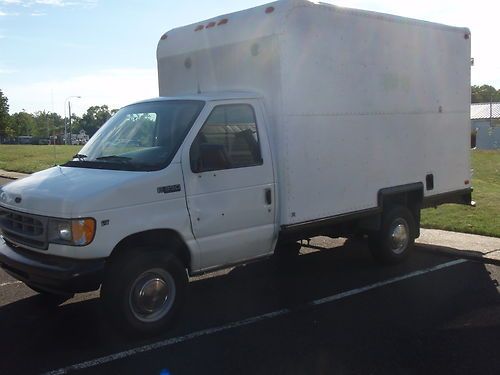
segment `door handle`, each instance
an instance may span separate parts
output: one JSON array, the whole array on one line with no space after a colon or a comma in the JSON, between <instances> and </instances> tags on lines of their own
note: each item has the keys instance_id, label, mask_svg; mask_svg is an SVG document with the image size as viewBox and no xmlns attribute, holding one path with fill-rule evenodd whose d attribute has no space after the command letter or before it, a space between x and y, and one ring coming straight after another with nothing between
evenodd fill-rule
<instances>
[{"instance_id":1,"label":"door handle","mask_svg":"<svg viewBox=\"0 0 500 375\"><path fill-rule=\"evenodd\" d=\"M271 188L266 188L265 191L265 201L267 205L271 205L272 203L272 192Z\"/></svg>"}]
</instances>

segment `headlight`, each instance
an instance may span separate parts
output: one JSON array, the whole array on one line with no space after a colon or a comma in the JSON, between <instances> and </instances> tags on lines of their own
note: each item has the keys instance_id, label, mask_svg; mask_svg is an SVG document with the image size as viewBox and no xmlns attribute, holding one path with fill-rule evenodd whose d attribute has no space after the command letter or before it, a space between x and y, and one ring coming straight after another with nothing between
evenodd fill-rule
<instances>
[{"instance_id":1,"label":"headlight","mask_svg":"<svg viewBox=\"0 0 500 375\"><path fill-rule=\"evenodd\" d=\"M48 239L50 243L54 243L77 246L85 246L92 242L95 234L95 220L91 218L87 218L83 219L66 220L62 219L49 219L48 232Z\"/></svg>"}]
</instances>

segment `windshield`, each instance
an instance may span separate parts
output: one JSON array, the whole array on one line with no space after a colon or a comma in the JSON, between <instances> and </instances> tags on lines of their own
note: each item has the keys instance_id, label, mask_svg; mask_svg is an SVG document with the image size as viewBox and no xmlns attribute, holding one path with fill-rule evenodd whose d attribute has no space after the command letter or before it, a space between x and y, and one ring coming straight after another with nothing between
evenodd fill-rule
<instances>
[{"instance_id":1,"label":"windshield","mask_svg":"<svg viewBox=\"0 0 500 375\"><path fill-rule=\"evenodd\" d=\"M64 165L68 166L90 168L130 170L158 170L168 165L205 104L201 101L171 100L135 104L123 108L105 123L73 159L73 160Z\"/></svg>"}]
</instances>

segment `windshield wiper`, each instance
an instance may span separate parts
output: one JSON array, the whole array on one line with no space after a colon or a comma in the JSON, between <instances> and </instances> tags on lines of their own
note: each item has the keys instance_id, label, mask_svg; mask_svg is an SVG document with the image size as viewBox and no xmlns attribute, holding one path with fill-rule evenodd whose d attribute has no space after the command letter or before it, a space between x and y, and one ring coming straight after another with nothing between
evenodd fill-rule
<instances>
[{"instance_id":1,"label":"windshield wiper","mask_svg":"<svg viewBox=\"0 0 500 375\"><path fill-rule=\"evenodd\" d=\"M104 156L96 158L95 160L99 160L99 161L103 160L120 162L127 162L131 160L133 158L123 156L115 155L110 155L108 156Z\"/></svg>"},{"instance_id":2,"label":"windshield wiper","mask_svg":"<svg viewBox=\"0 0 500 375\"><path fill-rule=\"evenodd\" d=\"M87 155L82 154L78 154L78 153L72 157L73 159L77 158L80 161L84 161L85 158L87 158Z\"/></svg>"}]
</instances>

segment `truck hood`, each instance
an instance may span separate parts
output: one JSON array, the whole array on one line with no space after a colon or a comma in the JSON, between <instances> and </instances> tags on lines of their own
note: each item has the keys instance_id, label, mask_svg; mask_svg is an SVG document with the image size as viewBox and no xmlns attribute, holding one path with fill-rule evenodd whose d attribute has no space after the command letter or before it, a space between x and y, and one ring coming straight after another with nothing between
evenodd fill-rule
<instances>
[{"instance_id":1,"label":"truck hood","mask_svg":"<svg viewBox=\"0 0 500 375\"><path fill-rule=\"evenodd\" d=\"M66 218L74 218L83 216L87 213L144 203L152 202L160 199L159 195L144 191L144 184L146 179L155 179L155 172L136 172L67 167L57 166L31 175L27 177L8 184L0 188L0 205L14 210L47 216Z\"/></svg>"}]
</instances>

